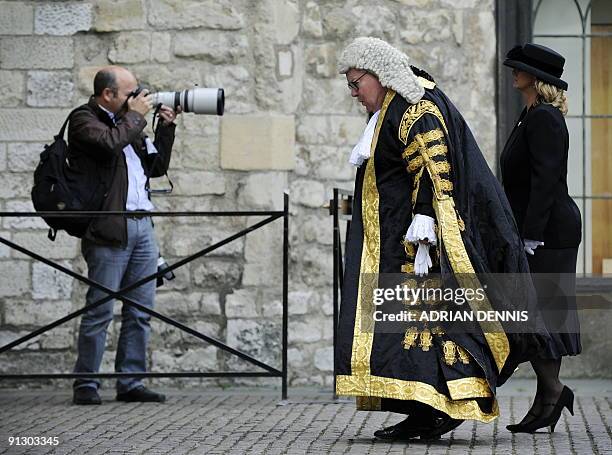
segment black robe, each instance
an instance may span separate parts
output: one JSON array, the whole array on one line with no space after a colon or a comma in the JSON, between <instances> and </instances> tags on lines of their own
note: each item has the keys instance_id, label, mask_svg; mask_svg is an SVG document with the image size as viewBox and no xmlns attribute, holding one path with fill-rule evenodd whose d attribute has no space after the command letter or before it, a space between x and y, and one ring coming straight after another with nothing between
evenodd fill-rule
<instances>
[{"instance_id":1,"label":"black robe","mask_svg":"<svg viewBox=\"0 0 612 455\"><path fill-rule=\"evenodd\" d=\"M378 120L372 144L371 158L357 169L352 221L346 247L345 270L336 349L336 391L338 395L357 396L358 409L398 411L398 403L415 400L446 413L453 418L492 421L499 413L494 391L514 370L518 363L530 357L547 335L538 323L536 334L524 335L505 333L502 323L490 323L474 333L448 333L434 325L424 328L409 327L404 331L378 331L380 324L374 320L373 292L383 274L410 274L413 270L416 248L403 240L415 212L434 216L437 222L438 246L429 250L434 264L432 271L452 280L460 287L479 287L475 273L520 273L515 291L521 295L522 308L493 292L481 303L469 302L472 309L534 309L535 300L521 239L503 191L487 165L466 123L457 110L433 82L423 81L427 93L413 106L392 90L388 90Z\"/></svg>"}]
</instances>

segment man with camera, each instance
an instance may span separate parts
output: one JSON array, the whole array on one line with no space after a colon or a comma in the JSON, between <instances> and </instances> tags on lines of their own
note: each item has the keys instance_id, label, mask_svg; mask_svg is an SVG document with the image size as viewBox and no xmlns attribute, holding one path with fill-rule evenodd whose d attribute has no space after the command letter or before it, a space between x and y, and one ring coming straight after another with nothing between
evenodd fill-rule
<instances>
[{"instance_id":1,"label":"man with camera","mask_svg":"<svg viewBox=\"0 0 612 455\"><path fill-rule=\"evenodd\" d=\"M176 112L167 106L161 106L159 112L160 120L153 143L143 132L146 125L145 115L153 108L152 99L146 90L140 90L136 79L130 71L122 67L112 66L101 69L94 77L94 96L71 115L68 132L70 165L82 179L88 197L102 199L100 211L129 211L129 215L93 217L82 240L81 250L88 267L88 278L112 290L118 290L156 272L159 252L153 229L152 218L146 213L154 209L149 196L149 178L164 175L168 169L174 137ZM150 329L150 316L130 305L123 304L121 315L121 326L115 361L115 371L126 373L146 371L146 352ZM94 373L99 371L105 347L107 328L113 317L114 299L84 312L81 321L78 340L78 356L74 371L78 373ZM126 377L118 378L116 400L130 402L164 402L165 396L147 389L138 378ZM79 378L74 383L73 403L82 405L100 404L99 381L93 378ZM153 307L156 282L152 280L124 294L127 298L149 308ZM103 291L90 286L85 303L89 305L107 296Z\"/></svg>"}]
</instances>

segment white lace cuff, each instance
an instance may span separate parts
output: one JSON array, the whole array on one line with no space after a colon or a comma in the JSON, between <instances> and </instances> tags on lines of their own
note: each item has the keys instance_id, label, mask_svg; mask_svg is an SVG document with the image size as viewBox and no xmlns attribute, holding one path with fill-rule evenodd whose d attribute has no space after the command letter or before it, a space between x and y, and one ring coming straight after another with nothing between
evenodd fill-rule
<instances>
[{"instance_id":1,"label":"white lace cuff","mask_svg":"<svg viewBox=\"0 0 612 455\"><path fill-rule=\"evenodd\" d=\"M420 214L416 214L413 219L405 237L406 240L413 243L417 243L421 240L427 239L430 244L435 245L437 244L437 237L435 231L435 219L429 216Z\"/></svg>"}]
</instances>

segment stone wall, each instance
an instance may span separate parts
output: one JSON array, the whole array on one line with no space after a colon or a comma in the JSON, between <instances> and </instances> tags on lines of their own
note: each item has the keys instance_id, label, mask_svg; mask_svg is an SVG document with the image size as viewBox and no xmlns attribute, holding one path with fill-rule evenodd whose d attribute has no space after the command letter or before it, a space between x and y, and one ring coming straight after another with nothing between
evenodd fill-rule
<instances>
[{"instance_id":1,"label":"stone wall","mask_svg":"<svg viewBox=\"0 0 612 455\"><path fill-rule=\"evenodd\" d=\"M406 51L416 65L429 71L465 115L490 163L495 155L495 114L494 97L495 33L494 0L295 0L104 0L75 2L51 1L0 1L0 210L28 212L32 173L44 143L52 139L70 108L87 100L97 68L112 63L126 66L153 90L176 90L194 86L223 86L226 91L226 115L222 117L185 115L180 119L170 175L176 185L172 196L154 198L158 210L261 210L282 208L282 190L290 189L291 219L289 356L291 385L332 384L331 220L323 207L335 186L351 188L354 171L347 163L348 154L365 126L365 113L349 95L344 77L337 74L336 61L344 46L357 36L370 35L386 39ZM177 271L177 278L159 290L156 309L264 360L280 365L281 223L275 222ZM82 306L85 287L39 263L0 246L0 345ZM242 369L248 367L168 325L155 322L151 346L151 368L156 371ZM170 263L255 222L241 217L200 219L183 217L157 222L157 233L163 254ZM76 321L72 321L0 358L0 371L18 372L71 371L75 355ZM62 233L53 244L46 237L45 225L38 219L4 218L0 230L2 236L53 259L78 272L86 271L76 240ZM112 323L103 369L111 372L119 324ZM187 380L178 384L197 385L199 381Z\"/></svg>"}]
</instances>

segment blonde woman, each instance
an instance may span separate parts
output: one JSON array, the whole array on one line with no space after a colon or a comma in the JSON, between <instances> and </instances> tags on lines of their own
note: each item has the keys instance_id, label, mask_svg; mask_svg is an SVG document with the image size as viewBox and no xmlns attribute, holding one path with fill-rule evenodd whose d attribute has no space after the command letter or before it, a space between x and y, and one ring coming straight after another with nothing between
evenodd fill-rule
<instances>
[{"instance_id":1,"label":"blonde woman","mask_svg":"<svg viewBox=\"0 0 612 455\"><path fill-rule=\"evenodd\" d=\"M544 46L529 43L510 49L503 64L512 68L513 85L522 95L525 107L501 154L501 166L503 185L522 236L538 298L538 304L550 336L550 341L531 362L537 376L537 391L531 408L521 422L507 427L512 432L532 433L541 428L549 427L552 432L565 406L573 415L573 392L558 379L562 356L579 354L581 350L579 323L574 301L577 252L581 237L581 222L580 211L568 193L567 176L569 137L564 116L567 112L566 90L568 86L561 78L565 60L560 54Z\"/></svg>"}]
</instances>

